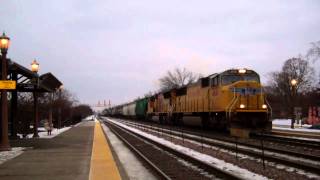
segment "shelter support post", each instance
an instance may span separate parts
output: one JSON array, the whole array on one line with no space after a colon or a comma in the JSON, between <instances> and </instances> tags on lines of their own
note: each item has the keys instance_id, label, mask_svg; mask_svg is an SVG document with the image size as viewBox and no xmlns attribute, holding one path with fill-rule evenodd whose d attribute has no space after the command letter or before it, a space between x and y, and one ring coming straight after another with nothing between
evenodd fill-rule
<instances>
[{"instance_id":1,"label":"shelter support post","mask_svg":"<svg viewBox=\"0 0 320 180\"><path fill-rule=\"evenodd\" d=\"M52 115L53 111L53 93L51 93L50 96L50 101L49 116L49 124L52 124L53 122L53 113Z\"/></svg>"},{"instance_id":2,"label":"shelter support post","mask_svg":"<svg viewBox=\"0 0 320 180\"><path fill-rule=\"evenodd\" d=\"M34 101L34 119L33 134L34 132L33 137L35 138L39 137L38 132L38 120L39 122L38 117L38 97L37 97L38 95L36 89L35 89L33 93Z\"/></svg>"},{"instance_id":3,"label":"shelter support post","mask_svg":"<svg viewBox=\"0 0 320 180\"><path fill-rule=\"evenodd\" d=\"M16 139L18 138L17 134L18 126L17 116L18 102L17 103L18 98L17 94L17 90L13 90L15 91L12 91L11 106L10 116L11 126L11 139ZM17 73L12 73L12 80L13 80L17 82Z\"/></svg>"},{"instance_id":4,"label":"shelter support post","mask_svg":"<svg viewBox=\"0 0 320 180\"><path fill-rule=\"evenodd\" d=\"M9 143L8 130L8 109L7 90L2 89L4 90L1 90L1 136L0 151L4 151L12 149L11 148ZM2 80L7 80L7 63L6 52L2 52L2 64L1 71L2 69L1 76Z\"/></svg>"}]
</instances>

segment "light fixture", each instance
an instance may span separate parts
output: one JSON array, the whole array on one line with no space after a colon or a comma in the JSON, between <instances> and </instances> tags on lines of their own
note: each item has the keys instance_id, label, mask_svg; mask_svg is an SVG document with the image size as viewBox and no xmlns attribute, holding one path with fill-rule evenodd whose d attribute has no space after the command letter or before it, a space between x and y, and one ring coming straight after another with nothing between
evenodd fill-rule
<instances>
[{"instance_id":1,"label":"light fixture","mask_svg":"<svg viewBox=\"0 0 320 180\"><path fill-rule=\"evenodd\" d=\"M10 44L10 38L5 35L5 34L4 32L2 36L0 36L0 46L1 52L7 52L8 49Z\"/></svg>"},{"instance_id":2,"label":"light fixture","mask_svg":"<svg viewBox=\"0 0 320 180\"><path fill-rule=\"evenodd\" d=\"M31 71L37 73L39 70L39 64L36 60L32 60L34 61L31 63Z\"/></svg>"},{"instance_id":3,"label":"light fixture","mask_svg":"<svg viewBox=\"0 0 320 180\"><path fill-rule=\"evenodd\" d=\"M240 104L240 108L243 109L245 108L245 105L244 104Z\"/></svg>"},{"instance_id":4,"label":"light fixture","mask_svg":"<svg viewBox=\"0 0 320 180\"><path fill-rule=\"evenodd\" d=\"M242 74L246 73L246 69L240 69L237 71L241 74Z\"/></svg>"},{"instance_id":5,"label":"light fixture","mask_svg":"<svg viewBox=\"0 0 320 180\"><path fill-rule=\"evenodd\" d=\"M298 81L296 79L292 79L290 82L292 86L293 86L297 85Z\"/></svg>"}]
</instances>

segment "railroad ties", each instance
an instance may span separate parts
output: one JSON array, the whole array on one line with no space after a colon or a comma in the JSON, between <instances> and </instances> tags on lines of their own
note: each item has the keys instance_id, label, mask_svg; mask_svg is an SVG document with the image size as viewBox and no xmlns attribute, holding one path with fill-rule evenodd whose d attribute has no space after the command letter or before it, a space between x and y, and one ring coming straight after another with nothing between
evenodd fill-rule
<instances>
[{"instance_id":1,"label":"railroad ties","mask_svg":"<svg viewBox=\"0 0 320 180\"><path fill-rule=\"evenodd\" d=\"M103 118L102 121L133 151L142 159L163 179L184 179L186 176L189 179L212 179L216 178L227 179L271 179L284 178L290 176L294 173L297 179L316 178L320 178L320 149L316 149L311 146L306 148L303 144L297 145L282 141L281 142L266 138L256 137L248 139L236 138L223 134L201 129L193 129L187 127L163 125L156 123L109 118ZM263 150L260 143L263 142Z\"/></svg>"}]
</instances>

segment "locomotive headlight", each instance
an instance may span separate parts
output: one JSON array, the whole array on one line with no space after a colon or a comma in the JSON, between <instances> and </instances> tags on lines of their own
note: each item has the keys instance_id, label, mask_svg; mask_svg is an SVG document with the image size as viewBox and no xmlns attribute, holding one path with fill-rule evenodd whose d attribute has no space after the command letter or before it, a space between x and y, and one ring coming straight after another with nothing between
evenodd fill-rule
<instances>
[{"instance_id":1,"label":"locomotive headlight","mask_svg":"<svg viewBox=\"0 0 320 180\"><path fill-rule=\"evenodd\" d=\"M267 105L265 104L263 104L262 107L263 109L267 109Z\"/></svg>"},{"instance_id":2,"label":"locomotive headlight","mask_svg":"<svg viewBox=\"0 0 320 180\"><path fill-rule=\"evenodd\" d=\"M240 104L240 108L243 109L245 108L245 105L244 104Z\"/></svg>"},{"instance_id":3,"label":"locomotive headlight","mask_svg":"<svg viewBox=\"0 0 320 180\"><path fill-rule=\"evenodd\" d=\"M246 69L240 69L237 71L241 74L242 74L246 73Z\"/></svg>"}]
</instances>

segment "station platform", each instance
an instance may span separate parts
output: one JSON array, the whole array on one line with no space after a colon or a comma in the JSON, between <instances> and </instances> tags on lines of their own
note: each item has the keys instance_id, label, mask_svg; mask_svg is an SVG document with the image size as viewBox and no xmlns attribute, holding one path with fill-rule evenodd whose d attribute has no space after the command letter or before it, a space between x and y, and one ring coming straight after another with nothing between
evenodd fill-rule
<instances>
[{"instance_id":1,"label":"station platform","mask_svg":"<svg viewBox=\"0 0 320 180\"><path fill-rule=\"evenodd\" d=\"M10 142L13 147L17 146L22 147L33 147L27 149L24 153L12 159L0 164L0 180L58 180L69 180L73 179L82 180L88 180L110 179L114 180L123 179L117 163L112 154L110 147L99 122L91 121L86 121L51 139L23 139Z\"/></svg>"}]
</instances>

